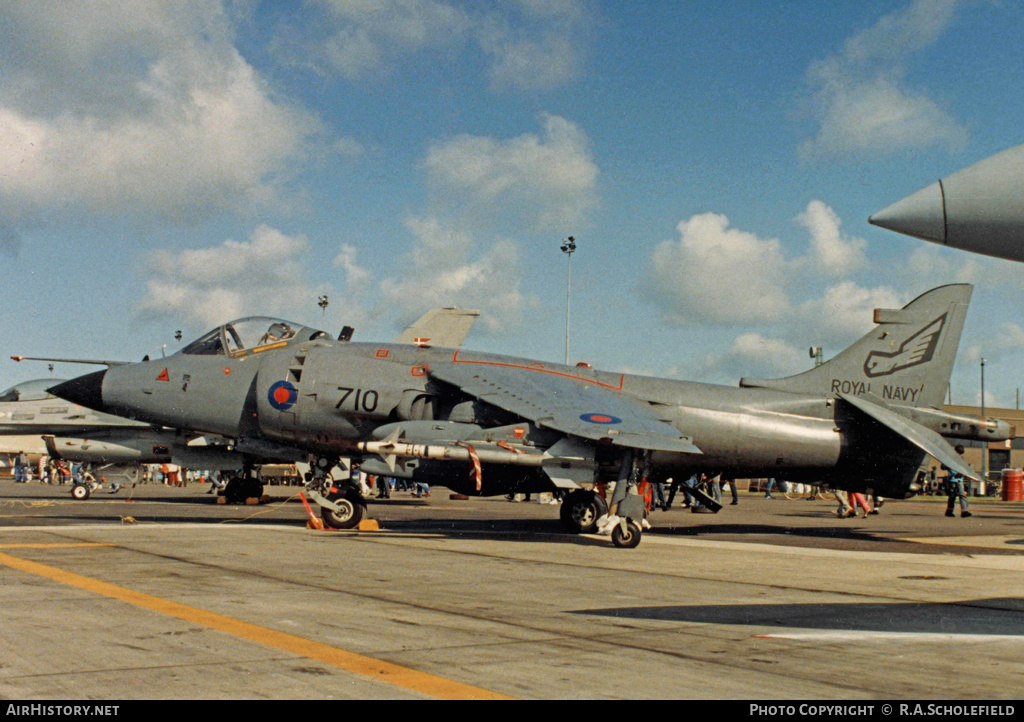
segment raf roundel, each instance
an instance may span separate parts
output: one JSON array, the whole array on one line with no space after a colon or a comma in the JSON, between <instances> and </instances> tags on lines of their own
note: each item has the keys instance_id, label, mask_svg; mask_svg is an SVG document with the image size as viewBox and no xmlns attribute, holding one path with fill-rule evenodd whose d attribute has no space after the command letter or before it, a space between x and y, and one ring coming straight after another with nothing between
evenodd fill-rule
<instances>
[{"instance_id":1,"label":"raf roundel","mask_svg":"<svg viewBox=\"0 0 1024 722\"><path fill-rule=\"evenodd\" d=\"M586 413L578 417L582 420L589 423L605 425L612 425L621 423L622 419L608 414L594 413Z\"/></svg>"},{"instance_id":2,"label":"raf roundel","mask_svg":"<svg viewBox=\"0 0 1024 722\"><path fill-rule=\"evenodd\" d=\"M295 404L298 394L296 389L290 382L282 380L275 383L269 388L268 395L268 400L271 406L280 411L284 411L289 409Z\"/></svg>"}]
</instances>

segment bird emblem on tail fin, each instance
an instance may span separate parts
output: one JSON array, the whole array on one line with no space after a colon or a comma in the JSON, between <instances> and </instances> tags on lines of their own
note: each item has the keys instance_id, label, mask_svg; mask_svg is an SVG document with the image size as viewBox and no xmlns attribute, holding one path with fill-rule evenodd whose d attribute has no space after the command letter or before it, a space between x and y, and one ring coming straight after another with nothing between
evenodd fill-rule
<instances>
[{"instance_id":1,"label":"bird emblem on tail fin","mask_svg":"<svg viewBox=\"0 0 1024 722\"><path fill-rule=\"evenodd\" d=\"M864 371L867 376L873 378L888 375L904 369L924 364L932 360L946 320L946 314L943 314L901 344L895 352L890 353L879 351L871 351L864 363Z\"/></svg>"}]
</instances>

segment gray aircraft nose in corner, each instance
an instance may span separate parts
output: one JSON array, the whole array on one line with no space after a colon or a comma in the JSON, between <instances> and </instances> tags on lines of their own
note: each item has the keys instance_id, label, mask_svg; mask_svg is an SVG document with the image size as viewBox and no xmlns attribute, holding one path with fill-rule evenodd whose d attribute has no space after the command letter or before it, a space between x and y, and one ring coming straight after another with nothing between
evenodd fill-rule
<instances>
[{"instance_id":1,"label":"gray aircraft nose in corner","mask_svg":"<svg viewBox=\"0 0 1024 722\"><path fill-rule=\"evenodd\" d=\"M911 236L939 243L946 243L946 229L945 206L941 182L936 182L902 199L871 216L868 221L874 225Z\"/></svg>"},{"instance_id":2,"label":"gray aircraft nose in corner","mask_svg":"<svg viewBox=\"0 0 1024 722\"><path fill-rule=\"evenodd\" d=\"M997 154L939 180L883 209L868 219L872 224L907 235L977 253L1017 261L1024 261L1024 144Z\"/></svg>"}]
</instances>

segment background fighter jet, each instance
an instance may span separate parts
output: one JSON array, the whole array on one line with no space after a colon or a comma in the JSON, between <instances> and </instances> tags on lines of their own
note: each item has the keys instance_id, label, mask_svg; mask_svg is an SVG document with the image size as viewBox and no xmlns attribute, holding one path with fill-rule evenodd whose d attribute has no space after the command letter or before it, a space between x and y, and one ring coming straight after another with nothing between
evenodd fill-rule
<instances>
[{"instance_id":1,"label":"background fighter jet","mask_svg":"<svg viewBox=\"0 0 1024 722\"><path fill-rule=\"evenodd\" d=\"M941 435L992 440L1008 437L1009 428L993 420L949 416L941 411L972 289L967 285L947 285L924 294L900 310L875 312L876 328L832 360L804 374L776 380L742 379L739 388L646 377L436 347L336 341L323 332L276 319L251 317L217 327L170 357L98 371L56 386L53 392L78 404L148 422L238 438L239 447L289 446L313 452L315 473L308 486L329 525L343 527L359 523L365 504L356 487L331 482L326 475L341 456L357 457L365 471L440 484L469 495L568 489L561 516L568 527L589 529L605 505L593 488L600 481L634 481L637 476L685 478L696 471L817 481L855 490L870 488L887 497L907 497L926 453L969 477L978 478Z\"/></svg>"},{"instance_id":2,"label":"background fighter jet","mask_svg":"<svg viewBox=\"0 0 1024 722\"><path fill-rule=\"evenodd\" d=\"M868 218L872 224L922 239L981 254L1017 261L1024 261L1024 144L990 157L944 178L896 202Z\"/></svg>"},{"instance_id":3,"label":"background fighter jet","mask_svg":"<svg viewBox=\"0 0 1024 722\"><path fill-rule=\"evenodd\" d=\"M24 447L24 439L34 441L33 451L48 454L51 458L104 467L108 477L136 478L139 464L152 463L173 463L184 467L222 470L242 468L242 457L228 450L225 439L219 444L211 443L198 435L155 426L95 411L54 396L46 390L61 380L39 379L18 384L0 394L0 449L13 454ZM88 498L88 489L84 487L72 490L77 498Z\"/></svg>"}]
</instances>

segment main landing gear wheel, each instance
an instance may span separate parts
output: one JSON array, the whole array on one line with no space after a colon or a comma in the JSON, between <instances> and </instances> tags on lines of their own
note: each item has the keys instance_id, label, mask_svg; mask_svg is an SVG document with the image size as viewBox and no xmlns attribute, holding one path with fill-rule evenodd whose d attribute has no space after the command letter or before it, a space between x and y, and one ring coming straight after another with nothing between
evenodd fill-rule
<instances>
[{"instance_id":1,"label":"main landing gear wheel","mask_svg":"<svg viewBox=\"0 0 1024 722\"><path fill-rule=\"evenodd\" d=\"M360 494L352 489L344 492L329 495L327 499L340 507L342 511L338 512L326 507L321 507L321 518L325 525L333 529L341 530L355 528L361 522L366 510L365 502Z\"/></svg>"},{"instance_id":2,"label":"main landing gear wheel","mask_svg":"<svg viewBox=\"0 0 1024 722\"><path fill-rule=\"evenodd\" d=\"M626 524L626 531L624 532L621 524L617 524L613 529L611 534L613 543L616 547L623 548L634 548L638 546L641 540L642 532L640 527L630 519Z\"/></svg>"},{"instance_id":3,"label":"main landing gear wheel","mask_svg":"<svg viewBox=\"0 0 1024 722\"><path fill-rule=\"evenodd\" d=\"M82 501L83 500L87 500L90 496L90 490L88 484L75 484L70 491L73 499Z\"/></svg>"},{"instance_id":4,"label":"main landing gear wheel","mask_svg":"<svg viewBox=\"0 0 1024 722\"><path fill-rule=\"evenodd\" d=\"M604 499L596 492L579 489L570 493L563 501L560 510L560 518L564 527L571 533L595 533L597 526L597 520L608 512L608 506Z\"/></svg>"},{"instance_id":5,"label":"main landing gear wheel","mask_svg":"<svg viewBox=\"0 0 1024 722\"><path fill-rule=\"evenodd\" d=\"M223 495L228 503L245 503L248 498L258 498L262 496L264 488L262 483L256 477L234 476L226 484Z\"/></svg>"}]
</instances>

